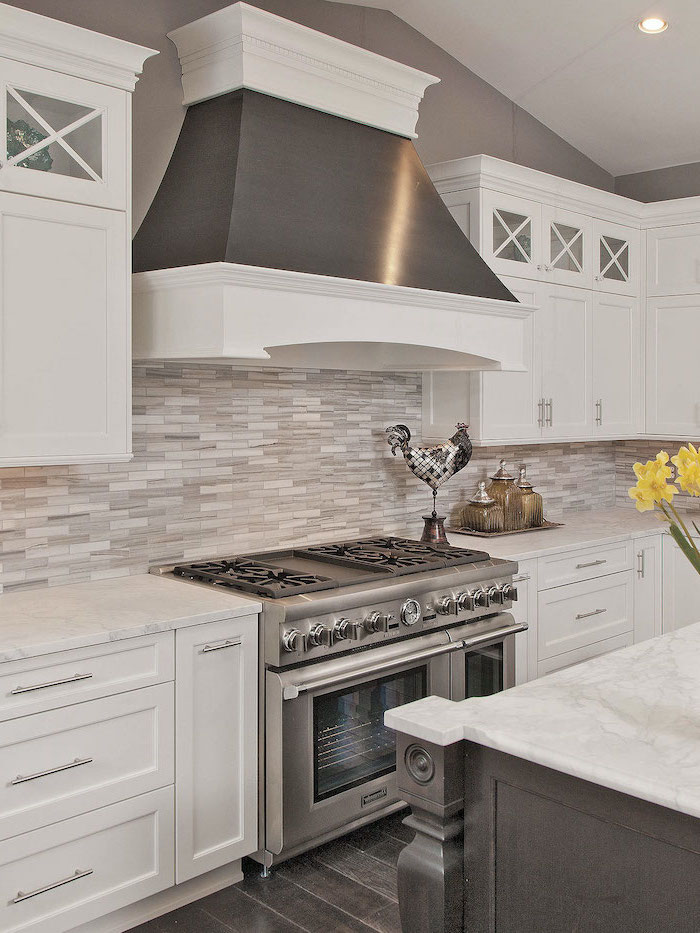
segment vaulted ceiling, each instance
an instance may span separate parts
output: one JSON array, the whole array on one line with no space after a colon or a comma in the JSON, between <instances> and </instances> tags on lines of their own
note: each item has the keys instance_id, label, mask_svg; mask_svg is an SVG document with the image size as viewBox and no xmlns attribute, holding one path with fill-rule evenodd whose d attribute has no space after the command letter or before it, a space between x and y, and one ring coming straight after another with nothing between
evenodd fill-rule
<instances>
[{"instance_id":1,"label":"vaulted ceiling","mask_svg":"<svg viewBox=\"0 0 700 933\"><path fill-rule=\"evenodd\" d=\"M662 0L652 7L644 0L417 0L362 0L361 5L391 10L615 176L700 160L700 2L696 0ZM641 18L654 14L669 21L668 31L654 36L642 34L635 26Z\"/></svg>"}]
</instances>

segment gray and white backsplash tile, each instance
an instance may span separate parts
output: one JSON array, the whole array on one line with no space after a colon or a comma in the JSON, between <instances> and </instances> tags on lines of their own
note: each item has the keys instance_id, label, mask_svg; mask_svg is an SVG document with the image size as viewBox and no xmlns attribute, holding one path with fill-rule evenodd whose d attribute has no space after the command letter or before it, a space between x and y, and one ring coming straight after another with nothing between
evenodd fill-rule
<instances>
[{"instance_id":1,"label":"gray and white backsplash tile","mask_svg":"<svg viewBox=\"0 0 700 933\"><path fill-rule=\"evenodd\" d=\"M239 370L225 364L137 363L134 368L134 460L129 463L0 469L0 582L7 588L66 583L146 571L151 564L283 546L294 542L339 539L380 531L401 530L421 534L421 515L431 510L431 490L412 475L400 455L392 457L383 432L390 423L405 422L420 441L421 385L420 375L322 371ZM634 450L607 442L475 449L472 462L441 489L438 502L452 511L472 493L478 480L494 470L503 455L512 466L525 461L532 482L544 496L546 516L556 519L564 508L604 508L616 503L616 481L624 471L626 488Z\"/></svg>"}]
</instances>

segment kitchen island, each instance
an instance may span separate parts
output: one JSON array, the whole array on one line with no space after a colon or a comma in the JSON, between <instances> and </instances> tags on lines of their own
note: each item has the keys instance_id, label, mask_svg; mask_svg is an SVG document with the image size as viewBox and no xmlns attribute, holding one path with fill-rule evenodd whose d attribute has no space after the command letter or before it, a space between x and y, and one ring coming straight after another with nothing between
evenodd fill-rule
<instances>
[{"instance_id":1,"label":"kitchen island","mask_svg":"<svg viewBox=\"0 0 700 933\"><path fill-rule=\"evenodd\" d=\"M407 821L416 831L415 841L403 851L399 865L399 892L403 933L487 933L647 933L690 933L700 928L700 628L697 624L561 671L500 694L456 703L432 697L389 711L384 721L398 732L399 786L414 811Z\"/></svg>"}]
</instances>

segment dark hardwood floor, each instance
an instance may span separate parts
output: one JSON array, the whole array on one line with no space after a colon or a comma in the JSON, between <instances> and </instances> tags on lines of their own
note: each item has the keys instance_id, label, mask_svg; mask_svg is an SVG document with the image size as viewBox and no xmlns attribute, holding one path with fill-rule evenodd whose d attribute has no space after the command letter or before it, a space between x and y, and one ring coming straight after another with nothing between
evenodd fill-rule
<instances>
[{"instance_id":1,"label":"dark hardwood floor","mask_svg":"<svg viewBox=\"0 0 700 933\"><path fill-rule=\"evenodd\" d=\"M136 928L130 933L281 933L400 933L396 883L396 867L399 853L412 837L412 832L401 824L408 811L403 811L274 867L271 878L263 880L259 877L260 866L250 860L244 860L244 881Z\"/></svg>"}]
</instances>

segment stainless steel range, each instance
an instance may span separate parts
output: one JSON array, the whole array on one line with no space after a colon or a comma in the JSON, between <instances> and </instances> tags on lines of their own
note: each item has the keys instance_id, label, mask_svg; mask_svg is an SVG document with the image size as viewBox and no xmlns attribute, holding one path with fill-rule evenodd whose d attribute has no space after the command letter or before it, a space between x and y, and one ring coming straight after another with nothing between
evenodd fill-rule
<instances>
[{"instance_id":1,"label":"stainless steel range","mask_svg":"<svg viewBox=\"0 0 700 933\"><path fill-rule=\"evenodd\" d=\"M514 677L514 634L525 629L506 611L518 596L512 580L518 564L491 558L485 552L433 546L401 537L376 537L337 544L324 544L160 568L156 570L200 584L228 588L240 595L249 594L263 602L261 633L261 847L257 857L266 867L401 807L395 783L395 746L392 732L383 726L385 710L433 694L459 699L493 693L512 685Z\"/></svg>"}]
</instances>

